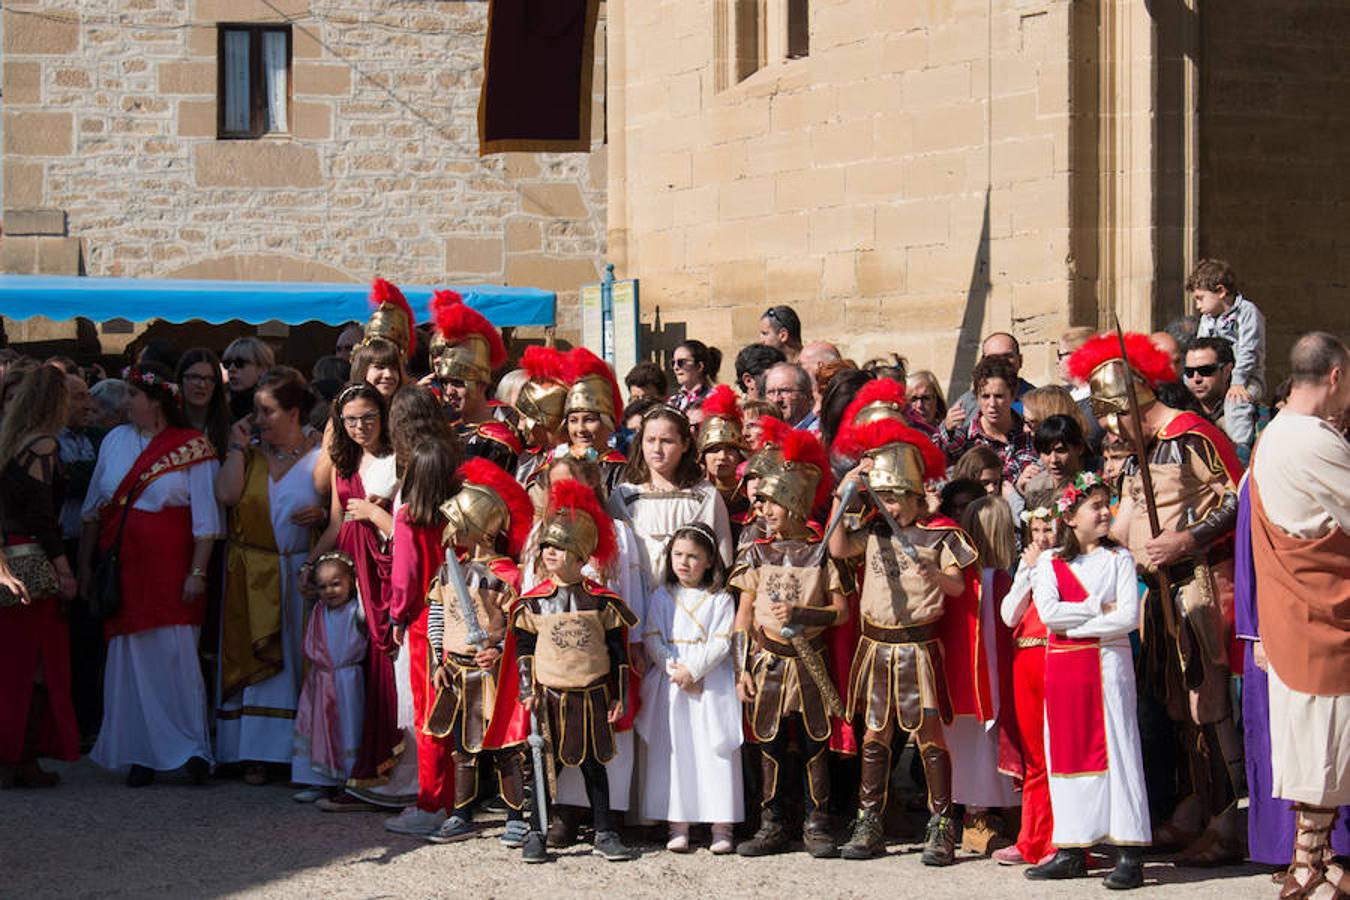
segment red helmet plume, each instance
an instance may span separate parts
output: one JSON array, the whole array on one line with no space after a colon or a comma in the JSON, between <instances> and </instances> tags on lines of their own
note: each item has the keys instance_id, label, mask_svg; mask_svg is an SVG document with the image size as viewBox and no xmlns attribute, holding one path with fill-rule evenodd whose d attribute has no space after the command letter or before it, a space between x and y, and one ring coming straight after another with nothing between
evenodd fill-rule
<instances>
[{"instance_id":1,"label":"red helmet plume","mask_svg":"<svg viewBox=\"0 0 1350 900\"><path fill-rule=\"evenodd\" d=\"M527 374L531 380L543 382L548 381L567 382L564 372L563 354L555 348L538 345L533 345L526 348L520 360L520 366Z\"/></svg>"},{"instance_id":2,"label":"red helmet plume","mask_svg":"<svg viewBox=\"0 0 1350 900\"><path fill-rule=\"evenodd\" d=\"M1169 355L1155 345L1147 335L1135 332L1124 334L1124 342L1130 368L1139 374L1155 388L1160 384L1176 380L1176 373ZM1091 338L1070 356L1068 365L1070 376L1081 382L1087 382L1093 371L1104 363L1122 357L1120 340L1116 334L1108 333Z\"/></svg>"},{"instance_id":3,"label":"red helmet plume","mask_svg":"<svg viewBox=\"0 0 1350 900\"><path fill-rule=\"evenodd\" d=\"M480 457L471 457L460 466L459 473L463 481L487 488L503 501L508 511L509 522L505 530L508 555L514 558L518 557L526 542L533 524L534 507L527 493L515 479L495 463Z\"/></svg>"},{"instance_id":4,"label":"red helmet plume","mask_svg":"<svg viewBox=\"0 0 1350 900\"><path fill-rule=\"evenodd\" d=\"M807 431L795 430L781 420L770 416L762 416L759 420L761 430L757 450L769 445L775 446L781 456L783 468L789 468L791 464L812 466L820 472L813 498L813 509L820 509L828 501L834 486L833 477L826 450L818 437Z\"/></svg>"},{"instance_id":5,"label":"red helmet plume","mask_svg":"<svg viewBox=\"0 0 1350 900\"><path fill-rule=\"evenodd\" d=\"M892 378L876 378L864 384L846 408L840 422L840 433L848 429L854 422L859 413L865 408L874 404L883 405L894 405L897 409L897 415L903 416L906 404L905 386Z\"/></svg>"},{"instance_id":6,"label":"red helmet plume","mask_svg":"<svg viewBox=\"0 0 1350 900\"><path fill-rule=\"evenodd\" d=\"M454 344L476 335L482 338L487 345L490 369L496 369L506 361L507 352L499 331L487 318L464 302L461 295L451 290L436 290L431 298L431 310L434 323L440 335L447 343Z\"/></svg>"},{"instance_id":7,"label":"red helmet plume","mask_svg":"<svg viewBox=\"0 0 1350 900\"><path fill-rule=\"evenodd\" d=\"M717 385L703 400L700 407L705 420L714 417L732 420L739 424L743 421L738 401L731 387L727 385Z\"/></svg>"},{"instance_id":8,"label":"red helmet plume","mask_svg":"<svg viewBox=\"0 0 1350 900\"><path fill-rule=\"evenodd\" d=\"M545 517L547 527L541 536L541 543L546 540L558 519L574 519L583 515L592 521L596 534L595 546L587 555L593 558L599 567L605 568L617 553L617 541L613 521L601 506L595 492L585 483L573 479L554 483L550 490L548 508ZM579 526L572 524L574 530Z\"/></svg>"},{"instance_id":9,"label":"red helmet plume","mask_svg":"<svg viewBox=\"0 0 1350 900\"><path fill-rule=\"evenodd\" d=\"M942 478L946 471L946 457L927 436L915 429L895 419L881 419L861 425L851 425L841 432L835 443L836 451L851 457L861 457L865 452L893 443L904 443L912 445L918 449L923 462L923 479L929 481Z\"/></svg>"}]
</instances>

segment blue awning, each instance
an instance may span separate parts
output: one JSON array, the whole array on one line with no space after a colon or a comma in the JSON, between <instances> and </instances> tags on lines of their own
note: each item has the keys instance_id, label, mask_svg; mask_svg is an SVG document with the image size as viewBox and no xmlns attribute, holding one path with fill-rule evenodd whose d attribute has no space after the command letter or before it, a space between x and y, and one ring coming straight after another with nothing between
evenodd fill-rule
<instances>
[{"instance_id":1,"label":"blue awning","mask_svg":"<svg viewBox=\"0 0 1350 900\"><path fill-rule=\"evenodd\" d=\"M0 275L0 314L20 321L37 315L60 321L82 316L98 322L117 318L135 321L158 319L176 323L197 320L217 324L236 319L255 324L273 320L293 325L314 321L337 325L352 321L365 321L370 315L367 284L185 280L25 275ZM484 314L496 327L547 326L555 325L556 293L533 288L490 285L448 286L460 293L467 304ZM420 321L429 319L428 302L435 287L420 285L399 285Z\"/></svg>"}]
</instances>

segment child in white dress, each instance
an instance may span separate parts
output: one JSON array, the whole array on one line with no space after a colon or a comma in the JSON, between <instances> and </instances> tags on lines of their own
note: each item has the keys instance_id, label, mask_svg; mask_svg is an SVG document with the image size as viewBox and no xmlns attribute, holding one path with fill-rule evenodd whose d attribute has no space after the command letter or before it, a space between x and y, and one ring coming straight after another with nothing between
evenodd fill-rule
<instances>
[{"instance_id":1,"label":"child in white dress","mask_svg":"<svg viewBox=\"0 0 1350 900\"><path fill-rule=\"evenodd\" d=\"M712 823L712 853L732 853L732 825L744 818L740 746L742 742L741 705L737 696L730 652L736 602L724 588L725 574L713 529L698 521L675 531L666 548L663 579L650 598L642 638L650 664L641 685L642 707L637 720L637 731L646 744L646 768L640 800L643 818L670 822L669 851L688 852L690 823Z\"/></svg>"},{"instance_id":2,"label":"child in white dress","mask_svg":"<svg viewBox=\"0 0 1350 900\"><path fill-rule=\"evenodd\" d=\"M314 575L317 600L309 616L301 649L308 667L297 707L291 781L308 786L292 796L297 802L313 802L327 796L350 776L361 740L364 709L364 678L362 670L368 639L362 607L356 590L353 561L345 554L334 550L319 557Z\"/></svg>"}]
</instances>

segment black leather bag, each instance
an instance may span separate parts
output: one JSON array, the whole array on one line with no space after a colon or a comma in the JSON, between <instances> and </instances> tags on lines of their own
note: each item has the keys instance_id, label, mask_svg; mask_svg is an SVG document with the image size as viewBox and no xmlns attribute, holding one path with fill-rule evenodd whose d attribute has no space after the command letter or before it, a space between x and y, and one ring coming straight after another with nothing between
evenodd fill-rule
<instances>
[{"instance_id":1,"label":"black leather bag","mask_svg":"<svg viewBox=\"0 0 1350 900\"><path fill-rule=\"evenodd\" d=\"M99 619L110 619L120 611L121 601L120 570L120 546L127 517L134 502L134 496L129 496L124 506L114 540L108 550L97 563L93 575L92 595L88 600L91 615Z\"/></svg>"}]
</instances>

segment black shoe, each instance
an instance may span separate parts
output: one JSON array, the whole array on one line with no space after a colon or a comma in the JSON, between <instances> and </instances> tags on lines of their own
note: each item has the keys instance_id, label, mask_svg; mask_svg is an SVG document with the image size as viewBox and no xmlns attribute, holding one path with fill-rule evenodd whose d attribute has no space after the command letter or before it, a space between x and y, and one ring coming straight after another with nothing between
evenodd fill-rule
<instances>
[{"instance_id":1,"label":"black shoe","mask_svg":"<svg viewBox=\"0 0 1350 900\"><path fill-rule=\"evenodd\" d=\"M839 846L830 830L828 817L821 812L817 811L808 816L803 828L803 843L808 854L814 858L836 858L839 854Z\"/></svg>"},{"instance_id":2,"label":"black shoe","mask_svg":"<svg viewBox=\"0 0 1350 900\"><path fill-rule=\"evenodd\" d=\"M544 834L532 829L525 838L522 847L522 861L526 863L542 863L548 860Z\"/></svg>"},{"instance_id":3,"label":"black shoe","mask_svg":"<svg viewBox=\"0 0 1350 900\"><path fill-rule=\"evenodd\" d=\"M1070 848L1068 849L1059 849L1053 857L1045 863L1025 870L1024 874L1028 879L1039 880L1050 880L1067 879L1083 877L1087 875L1086 854L1082 848Z\"/></svg>"},{"instance_id":4,"label":"black shoe","mask_svg":"<svg viewBox=\"0 0 1350 900\"><path fill-rule=\"evenodd\" d=\"M569 847L576 842L579 822L579 816L569 808L565 809L559 808L554 811L554 816L548 828L546 836L547 846L557 848Z\"/></svg>"},{"instance_id":5,"label":"black shoe","mask_svg":"<svg viewBox=\"0 0 1350 900\"><path fill-rule=\"evenodd\" d=\"M153 783L155 779L155 770L139 765L132 765L128 774L126 782L129 787L142 787L147 786Z\"/></svg>"},{"instance_id":6,"label":"black shoe","mask_svg":"<svg viewBox=\"0 0 1350 900\"><path fill-rule=\"evenodd\" d=\"M186 772L193 784L199 786L205 783L209 777L210 773L210 767L208 762L203 758L194 756L188 760L185 766Z\"/></svg>"},{"instance_id":7,"label":"black shoe","mask_svg":"<svg viewBox=\"0 0 1350 900\"><path fill-rule=\"evenodd\" d=\"M1140 850L1136 848L1120 848L1118 861L1115 867L1103 880L1104 887L1114 890L1126 890L1140 887L1144 884L1142 857Z\"/></svg>"},{"instance_id":8,"label":"black shoe","mask_svg":"<svg viewBox=\"0 0 1350 900\"><path fill-rule=\"evenodd\" d=\"M593 855L601 856L608 861L630 861L638 858L638 852L623 845L617 832L613 831L597 831L594 838Z\"/></svg>"},{"instance_id":9,"label":"black shoe","mask_svg":"<svg viewBox=\"0 0 1350 900\"><path fill-rule=\"evenodd\" d=\"M736 849L737 854L746 857L766 856L783 852L789 848L790 840L786 831L781 824L765 815L761 820L761 827L750 840L741 842Z\"/></svg>"}]
</instances>

